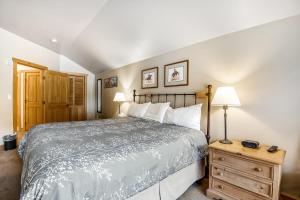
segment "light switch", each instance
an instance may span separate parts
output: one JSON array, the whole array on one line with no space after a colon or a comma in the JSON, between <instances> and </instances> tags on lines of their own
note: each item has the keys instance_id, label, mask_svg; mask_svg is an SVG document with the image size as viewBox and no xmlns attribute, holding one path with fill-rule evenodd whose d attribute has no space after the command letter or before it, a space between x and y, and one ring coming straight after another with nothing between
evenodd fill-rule
<instances>
[{"instance_id":1,"label":"light switch","mask_svg":"<svg viewBox=\"0 0 300 200\"><path fill-rule=\"evenodd\" d=\"M8 100L11 100L12 99L12 95L10 94L8 94L7 97Z\"/></svg>"},{"instance_id":2,"label":"light switch","mask_svg":"<svg viewBox=\"0 0 300 200\"><path fill-rule=\"evenodd\" d=\"M6 65L11 66L13 65L12 59L10 58L6 60Z\"/></svg>"}]
</instances>

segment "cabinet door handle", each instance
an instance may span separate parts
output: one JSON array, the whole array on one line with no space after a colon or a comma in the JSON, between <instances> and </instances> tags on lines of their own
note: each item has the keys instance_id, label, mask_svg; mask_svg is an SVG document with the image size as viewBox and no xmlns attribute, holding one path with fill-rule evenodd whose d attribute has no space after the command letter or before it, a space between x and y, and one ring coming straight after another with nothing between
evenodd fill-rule
<instances>
[{"instance_id":1,"label":"cabinet door handle","mask_svg":"<svg viewBox=\"0 0 300 200\"><path fill-rule=\"evenodd\" d=\"M219 176L223 176L223 173L221 172L218 173Z\"/></svg>"},{"instance_id":2,"label":"cabinet door handle","mask_svg":"<svg viewBox=\"0 0 300 200\"><path fill-rule=\"evenodd\" d=\"M256 167L253 169L257 172L262 172L263 171L262 168Z\"/></svg>"}]
</instances>

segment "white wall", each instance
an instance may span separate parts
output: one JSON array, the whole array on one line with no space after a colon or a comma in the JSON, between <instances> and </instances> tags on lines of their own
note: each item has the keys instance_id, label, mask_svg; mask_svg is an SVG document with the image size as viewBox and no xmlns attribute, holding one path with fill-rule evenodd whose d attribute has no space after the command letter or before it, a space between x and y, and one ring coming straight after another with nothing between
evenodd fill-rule
<instances>
[{"instance_id":1,"label":"white wall","mask_svg":"<svg viewBox=\"0 0 300 200\"><path fill-rule=\"evenodd\" d=\"M69 72L85 73L89 74L88 83L89 90L88 95L88 114L89 118L93 118L95 112L94 109L94 103L95 95L93 91L95 79L92 73L88 72L83 68L67 58L47 49L18 36L0 28L0 139L0 143L2 143L2 136L7 133L11 132L13 128L13 102L12 97L13 93L13 76L12 57L23 59L28 61L46 66L51 70L59 71L62 69L66 72L70 70ZM8 98L9 95L11 98Z\"/></svg>"},{"instance_id":2,"label":"white wall","mask_svg":"<svg viewBox=\"0 0 300 200\"><path fill-rule=\"evenodd\" d=\"M181 49L136 63L114 70L105 72L96 76L103 79L112 76L118 76L119 82L119 88L103 89L103 117L110 117L116 114L117 104L111 102L116 91L124 91L129 98L131 98L133 88L142 93L156 92L186 92L197 91L209 83L213 84L215 90L217 86L232 85L236 87L242 106L238 108L229 108L228 113L229 139L252 139L268 145L277 145L281 148L287 150L284 166L283 186L285 189L295 187L295 191L300 191L300 94L299 90L300 82L300 16L287 19L267 24L206 41ZM164 65L189 58L190 64L190 73L189 86L163 88ZM141 89L141 69L159 66L159 88L146 90ZM212 139L219 139L224 137L223 114L223 109L213 107L211 121L211 129Z\"/></svg>"},{"instance_id":3,"label":"white wall","mask_svg":"<svg viewBox=\"0 0 300 200\"><path fill-rule=\"evenodd\" d=\"M95 117L95 74L92 73L66 57L61 55L60 58L60 71L65 72L72 72L83 73L88 75L87 80L87 118L90 119L94 119Z\"/></svg>"}]
</instances>

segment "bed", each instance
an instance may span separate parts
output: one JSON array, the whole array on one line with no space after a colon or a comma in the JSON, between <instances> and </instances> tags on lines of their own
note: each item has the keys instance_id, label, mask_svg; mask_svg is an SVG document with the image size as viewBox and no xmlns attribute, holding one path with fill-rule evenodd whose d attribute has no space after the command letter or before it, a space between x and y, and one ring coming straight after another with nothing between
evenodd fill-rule
<instances>
[{"instance_id":1,"label":"bed","mask_svg":"<svg viewBox=\"0 0 300 200\"><path fill-rule=\"evenodd\" d=\"M178 198L193 182L203 177L205 168L204 159L207 155L207 143L209 139L209 124L210 98L208 98L207 134L188 128L170 124L166 124L140 118L127 117L121 118L75 122L56 123L39 125L31 129L22 140L19 147L19 153L23 160L23 167L21 181L21 199L104 199L128 199L132 200L161 199L165 200ZM209 97L211 87L207 87L209 92L188 94L165 94L167 99L169 95L183 95L186 104L185 96L192 95L196 98ZM138 96L140 101L143 96L145 102L148 95L138 95L134 92L134 102ZM152 94L149 98L153 101L154 96L159 94ZM176 106L176 99L174 105Z\"/></svg>"}]
</instances>

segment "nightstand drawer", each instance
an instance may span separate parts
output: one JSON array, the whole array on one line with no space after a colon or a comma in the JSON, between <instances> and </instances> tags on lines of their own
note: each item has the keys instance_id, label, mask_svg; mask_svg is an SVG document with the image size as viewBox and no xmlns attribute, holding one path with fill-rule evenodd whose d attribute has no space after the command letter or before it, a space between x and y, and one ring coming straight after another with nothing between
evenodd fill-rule
<instances>
[{"instance_id":1,"label":"nightstand drawer","mask_svg":"<svg viewBox=\"0 0 300 200\"><path fill-rule=\"evenodd\" d=\"M212 189L216 191L226 195L234 199L245 200L265 200L268 199L255 194L242 189L235 186L219 180L213 178L212 181Z\"/></svg>"},{"instance_id":2,"label":"nightstand drawer","mask_svg":"<svg viewBox=\"0 0 300 200\"><path fill-rule=\"evenodd\" d=\"M272 195L272 184L270 183L264 183L233 172L231 170L224 167L216 166L217 165L212 165L212 177L221 180L239 187L241 187L249 191L262 195L266 197L271 197Z\"/></svg>"},{"instance_id":3,"label":"nightstand drawer","mask_svg":"<svg viewBox=\"0 0 300 200\"><path fill-rule=\"evenodd\" d=\"M215 150L213 150L212 161L214 163L225 165L238 170L254 175L260 177L269 179L273 180L273 166L254 161L252 160L239 157L232 154L225 153L221 151Z\"/></svg>"}]
</instances>

